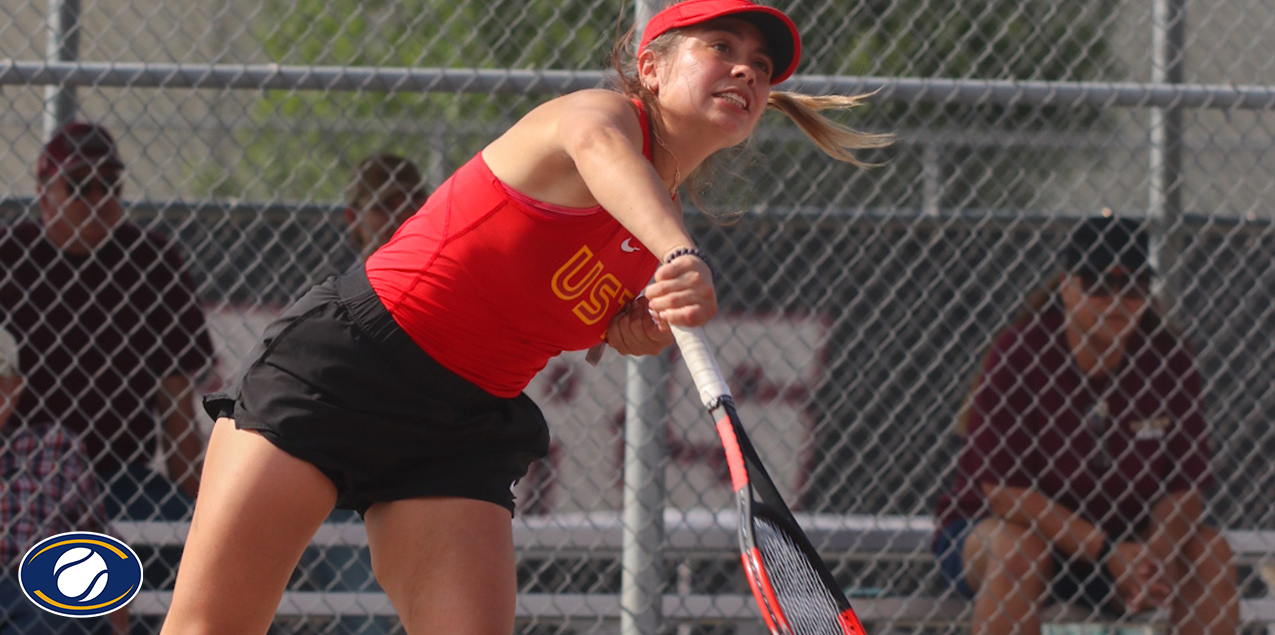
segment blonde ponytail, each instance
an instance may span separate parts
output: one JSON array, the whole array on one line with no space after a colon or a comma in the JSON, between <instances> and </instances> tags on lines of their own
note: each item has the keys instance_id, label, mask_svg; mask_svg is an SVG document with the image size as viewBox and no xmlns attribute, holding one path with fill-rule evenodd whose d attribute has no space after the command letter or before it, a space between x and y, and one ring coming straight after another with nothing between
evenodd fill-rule
<instances>
[{"instance_id":1,"label":"blonde ponytail","mask_svg":"<svg viewBox=\"0 0 1275 635\"><path fill-rule=\"evenodd\" d=\"M887 147L893 142L894 136L890 134L863 133L836 122L820 113L825 110L848 110L863 103L872 93L851 96L829 95L815 96L783 91L771 91L767 105L784 114L796 124L823 152L836 159L860 167L875 167L855 157L853 150Z\"/></svg>"}]
</instances>

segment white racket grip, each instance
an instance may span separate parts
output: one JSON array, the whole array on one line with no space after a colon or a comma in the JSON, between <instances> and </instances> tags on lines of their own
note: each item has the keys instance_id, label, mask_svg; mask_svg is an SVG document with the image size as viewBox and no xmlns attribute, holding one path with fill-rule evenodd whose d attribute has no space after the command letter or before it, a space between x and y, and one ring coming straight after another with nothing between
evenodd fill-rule
<instances>
[{"instance_id":1,"label":"white racket grip","mask_svg":"<svg viewBox=\"0 0 1275 635\"><path fill-rule=\"evenodd\" d=\"M686 365L700 394L702 402L709 410L715 409L720 403L722 397L731 398L730 390L719 368L702 327L689 328L670 325Z\"/></svg>"}]
</instances>

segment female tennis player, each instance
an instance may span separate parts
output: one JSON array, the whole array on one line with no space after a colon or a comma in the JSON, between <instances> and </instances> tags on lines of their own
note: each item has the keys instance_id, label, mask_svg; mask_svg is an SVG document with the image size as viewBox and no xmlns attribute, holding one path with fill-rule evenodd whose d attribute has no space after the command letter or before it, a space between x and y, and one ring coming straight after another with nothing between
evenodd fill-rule
<instances>
[{"instance_id":1,"label":"female tennis player","mask_svg":"<svg viewBox=\"0 0 1275 635\"><path fill-rule=\"evenodd\" d=\"M374 571L409 633L511 633L516 609L511 486L548 448L547 422L522 390L552 356L605 342L622 354L655 354L672 342L669 325L701 326L717 312L711 269L684 226L676 191L717 152L746 142L768 105L788 114L827 154L857 164L852 150L887 144L885 137L861 134L826 119L818 110L852 107L861 97L813 97L770 91L793 73L800 56L799 34L785 13L744 0L688 0L658 13L649 23L635 57L619 60L628 44L617 44L618 90L586 90L554 99L536 108L457 171L364 267L315 287L268 328L232 395L210 395L204 405L216 420L165 633L265 633L302 550L334 506L357 510L365 518Z\"/></svg>"}]
</instances>

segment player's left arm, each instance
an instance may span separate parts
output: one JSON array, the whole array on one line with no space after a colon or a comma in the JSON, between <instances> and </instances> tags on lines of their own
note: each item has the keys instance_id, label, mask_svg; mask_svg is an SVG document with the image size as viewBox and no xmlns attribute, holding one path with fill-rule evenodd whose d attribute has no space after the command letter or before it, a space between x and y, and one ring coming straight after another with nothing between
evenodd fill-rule
<instances>
[{"instance_id":1,"label":"player's left arm","mask_svg":"<svg viewBox=\"0 0 1275 635\"><path fill-rule=\"evenodd\" d=\"M162 419L162 437L164 454L169 477L194 500L198 492L201 456L205 446L196 422L193 400L193 380L184 374L176 373L162 379L156 400L156 406Z\"/></svg>"}]
</instances>

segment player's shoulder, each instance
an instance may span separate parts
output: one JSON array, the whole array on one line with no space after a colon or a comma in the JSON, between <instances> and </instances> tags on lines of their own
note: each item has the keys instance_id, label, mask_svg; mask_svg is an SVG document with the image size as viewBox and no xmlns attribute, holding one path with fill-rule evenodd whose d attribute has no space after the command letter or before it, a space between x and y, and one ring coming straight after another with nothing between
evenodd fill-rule
<instances>
[{"instance_id":1,"label":"player's shoulder","mask_svg":"<svg viewBox=\"0 0 1275 635\"><path fill-rule=\"evenodd\" d=\"M632 99L616 91L599 88L591 88L572 92L561 96L551 101L556 101L569 104L581 104L604 108L619 108L627 105L631 107Z\"/></svg>"},{"instance_id":2,"label":"player's shoulder","mask_svg":"<svg viewBox=\"0 0 1275 635\"><path fill-rule=\"evenodd\" d=\"M616 131L637 144L642 138L642 130L636 107L628 98L614 91L599 89L587 89L560 96L536 107L484 151L484 155L495 172L500 176L494 163L501 162L501 153L522 157L534 156L534 153L552 149L552 154L558 154L556 148L573 146L596 139L595 134Z\"/></svg>"},{"instance_id":3,"label":"player's shoulder","mask_svg":"<svg viewBox=\"0 0 1275 635\"><path fill-rule=\"evenodd\" d=\"M627 123L631 121L636 121L637 107L631 98L615 91L603 89L586 89L564 95L548 102L541 107L553 115L561 117L568 117L574 122L593 121L615 121Z\"/></svg>"}]
</instances>

